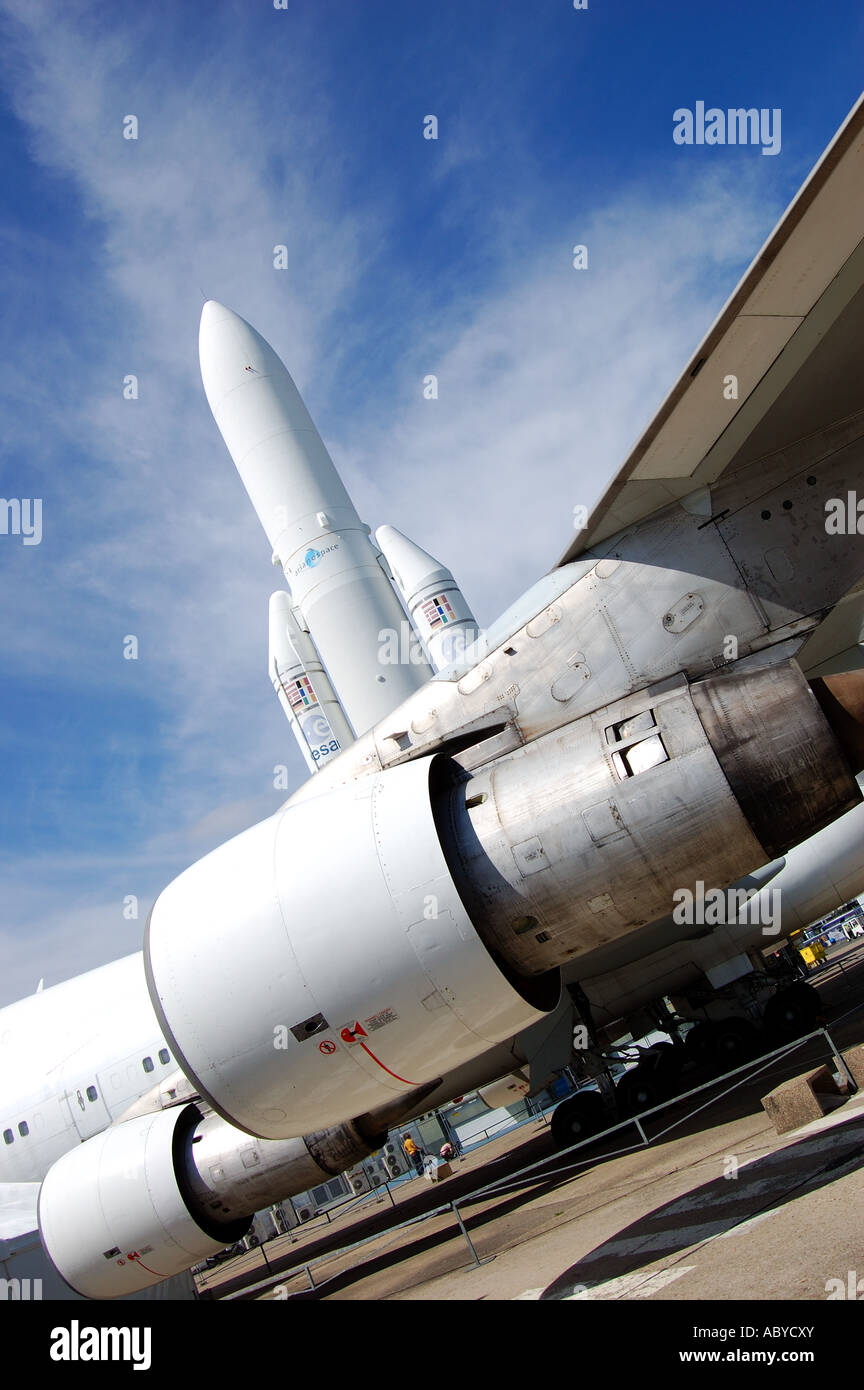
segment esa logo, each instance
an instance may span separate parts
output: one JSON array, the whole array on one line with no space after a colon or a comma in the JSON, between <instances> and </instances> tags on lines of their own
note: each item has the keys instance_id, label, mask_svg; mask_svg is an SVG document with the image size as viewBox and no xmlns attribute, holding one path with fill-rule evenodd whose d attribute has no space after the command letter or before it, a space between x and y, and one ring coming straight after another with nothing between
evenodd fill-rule
<instances>
[{"instance_id":1,"label":"esa logo","mask_svg":"<svg viewBox=\"0 0 864 1390\"><path fill-rule=\"evenodd\" d=\"M311 755L314 761L317 762L328 755L339 751L339 742L334 738L329 743L319 745L319 747L311 749Z\"/></svg>"}]
</instances>

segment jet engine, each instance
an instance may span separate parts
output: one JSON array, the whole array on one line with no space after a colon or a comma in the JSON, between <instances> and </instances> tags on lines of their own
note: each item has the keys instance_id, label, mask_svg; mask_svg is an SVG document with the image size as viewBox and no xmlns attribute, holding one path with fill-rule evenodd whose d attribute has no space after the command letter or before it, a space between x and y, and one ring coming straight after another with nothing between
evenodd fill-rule
<instances>
[{"instance_id":1,"label":"jet engine","mask_svg":"<svg viewBox=\"0 0 864 1390\"><path fill-rule=\"evenodd\" d=\"M474 924L487 944L520 973L531 974L579 957L669 915L675 891L697 883L723 888L810 837L862 799L845 751L853 746L842 730L839 739L796 664L786 662L750 671L723 673L692 683L679 676L608 705L478 770L469 781L455 769L436 801L442 844Z\"/></svg>"},{"instance_id":2,"label":"jet engine","mask_svg":"<svg viewBox=\"0 0 864 1390\"><path fill-rule=\"evenodd\" d=\"M859 801L861 795L831 725L796 665L784 661L770 667L725 673L694 682L675 676L564 725L468 772L455 755L423 756L290 800L278 813L215 851L170 884L154 905L145 940L145 964L154 1006L183 1069L218 1113L242 1128L271 1139L307 1132L411 1090L526 1027L558 1002L557 967L670 914L675 890L703 882L723 888L812 834Z\"/></svg>"},{"instance_id":3,"label":"jet engine","mask_svg":"<svg viewBox=\"0 0 864 1390\"><path fill-rule=\"evenodd\" d=\"M59 1275L77 1292L88 1298L113 1298L140 1291L186 1269L246 1235L254 1213L287 1196L311 1189L366 1157L384 1144L389 1128L417 1109L441 1080L372 1113L328 1130L274 1143L260 1141L191 1104L153 1113L114 1125L63 1155L46 1174L39 1195L39 1225L42 1242Z\"/></svg>"},{"instance_id":4,"label":"jet engine","mask_svg":"<svg viewBox=\"0 0 864 1390\"><path fill-rule=\"evenodd\" d=\"M557 1004L560 989L557 971L524 981L496 960L480 939L454 885L436 831L430 789L431 758L424 758L286 806L190 867L167 887L154 904L145 935L145 968L156 1013L183 1069L218 1114L257 1135L275 1139L316 1130L405 1094L521 1031Z\"/></svg>"}]
</instances>

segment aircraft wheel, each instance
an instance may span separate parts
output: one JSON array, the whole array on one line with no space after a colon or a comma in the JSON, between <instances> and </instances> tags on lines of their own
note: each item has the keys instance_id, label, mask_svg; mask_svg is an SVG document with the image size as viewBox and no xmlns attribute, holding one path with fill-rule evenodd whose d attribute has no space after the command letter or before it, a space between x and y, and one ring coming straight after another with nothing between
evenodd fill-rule
<instances>
[{"instance_id":1,"label":"aircraft wheel","mask_svg":"<svg viewBox=\"0 0 864 1390\"><path fill-rule=\"evenodd\" d=\"M775 995L768 1003L764 1012L763 1021L765 1029L777 1043L792 1039L813 1030L818 1024L820 1012L820 1001L817 992L805 983L799 982Z\"/></svg>"},{"instance_id":2,"label":"aircraft wheel","mask_svg":"<svg viewBox=\"0 0 864 1390\"><path fill-rule=\"evenodd\" d=\"M638 1065L621 1078L616 1087L616 1095L622 1115L635 1115L658 1104L667 1099L675 1092L679 1079L682 1059L677 1048L670 1043L659 1043L650 1048Z\"/></svg>"},{"instance_id":3,"label":"aircraft wheel","mask_svg":"<svg viewBox=\"0 0 864 1390\"><path fill-rule=\"evenodd\" d=\"M757 1049L758 1037L756 1028L746 1019L733 1017L720 1021L714 1025L710 1042L710 1058L714 1069L719 1073L735 1069L755 1054Z\"/></svg>"},{"instance_id":4,"label":"aircraft wheel","mask_svg":"<svg viewBox=\"0 0 864 1390\"><path fill-rule=\"evenodd\" d=\"M603 1129L607 1123L607 1113L601 1097L596 1091L586 1091L571 1097L560 1104L553 1113L550 1127L554 1144L560 1148L565 1148L587 1138Z\"/></svg>"},{"instance_id":5,"label":"aircraft wheel","mask_svg":"<svg viewBox=\"0 0 864 1390\"><path fill-rule=\"evenodd\" d=\"M616 1096L622 1117L635 1115L660 1103L666 1098L666 1091L652 1068L643 1062L624 1075L618 1082L616 1088Z\"/></svg>"},{"instance_id":6,"label":"aircraft wheel","mask_svg":"<svg viewBox=\"0 0 864 1390\"><path fill-rule=\"evenodd\" d=\"M706 1021L701 1021L688 1031L684 1039L684 1048L686 1057L698 1067L708 1066L712 1053L712 1043L714 1032L714 1025Z\"/></svg>"}]
</instances>

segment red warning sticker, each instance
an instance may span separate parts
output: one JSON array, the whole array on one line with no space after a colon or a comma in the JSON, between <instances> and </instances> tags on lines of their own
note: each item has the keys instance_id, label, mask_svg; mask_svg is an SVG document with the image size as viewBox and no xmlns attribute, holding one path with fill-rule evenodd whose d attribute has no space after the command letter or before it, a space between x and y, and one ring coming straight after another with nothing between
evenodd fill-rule
<instances>
[{"instance_id":1,"label":"red warning sticker","mask_svg":"<svg viewBox=\"0 0 864 1390\"><path fill-rule=\"evenodd\" d=\"M331 1055L337 1051L336 1043L331 1040L324 1040L317 1046L320 1052L325 1055Z\"/></svg>"},{"instance_id":2,"label":"red warning sticker","mask_svg":"<svg viewBox=\"0 0 864 1390\"><path fill-rule=\"evenodd\" d=\"M359 1020L355 1020L351 1024L343 1026L340 1030L340 1037L346 1044L359 1046L373 1062L395 1079L407 1085L412 1086L418 1084L401 1076L390 1068L369 1048L364 1040L368 1035L365 1028L360 1024ZM365 1020L371 1026L372 1020Z\"/></svg>"},{"instance_id":3,"label":"red warning sticker","mask_svg":"<svg viewBox=\"0 0 864 1390\"><path fill-rule=\"evenodd\" d=\"M366 1031L356 1019L352 1024L344 1026L340 1031L340 1035L343 1041L349 1044L358 1042L367 1036Z\"/></svg>"}]
</instances>

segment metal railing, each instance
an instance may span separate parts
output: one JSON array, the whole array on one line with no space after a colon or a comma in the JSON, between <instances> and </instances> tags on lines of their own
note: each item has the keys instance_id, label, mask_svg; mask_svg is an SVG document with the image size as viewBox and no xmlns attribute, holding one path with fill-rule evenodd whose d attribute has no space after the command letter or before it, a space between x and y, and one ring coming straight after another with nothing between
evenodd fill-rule
<instances>
[{"instance_id":1,"label":"metal railing","mask_svg":"<svg viewBox=\"0 0 864 1390\"><path fill-rule=\"evenodd\" d=\"M479 1257L465 1224L461 1209L469 1204L534 1184L567 1179L578 1168L647 1148L712 1105L815 1039L822 1038L827 1043L830 1055L845 1076L850 1095L858 1092L858 1086L840 1051L826 1028L820 1028L725 1073L612 1125L559 1151L451 1201L329 1252L314 1260L298 1264L280 1273L279 1279L289 1279L305 1271L310 1290L319 1290L331 1280L327 1279L316 1284L312 1270L375 1241L428 1221L447 1212L451 1212L466 1243L471 1257L470 1269L489 1263L495 1256ZM647 1136L643 1122L652 1116L734 1078L738 1078L734 1083L678 1118L654 1135ZM560 1166L560 1160L589 1145L594 1146L614 1134L635 1125L640 1137L640 1142ZM229 1301L273 1285L272 1276L225 1296ZM832 1027L858 1009L860 1005L833 1021Z\"/></svg>"},{"instance_id":2,"label":"metal railing","mask_svg":"<svg viewBox=\"0 0 864 1390\"><path fill-rule=\"evenodd\" d=\"M470 1194L463 1202L472 1201L492 1193L500 1193L525 1184L521 1179L540 1168L547 1169L532 1180L541 1181L566 1175L587 1163L595 1162L596 1158L578 1160L577 1164L548 1168L558 1159L588 1145L596 1144L612 1134L635 1125L640 1135L640 1142L601 1156L604 1160L647 1147L688 1121L694 1116L771 1067L777 1059L788 1056L815 1038L824 1037L828 1044L831 1057L837 1061L850 1089L850 1095L857 1093L858 1087L848 1066L825 1028L821 1028L729 1071L606 1128L505 1178L499 1179ZM646 1135L642 1122L651 1116L680 1103L736 1076L738 1080L731 1086L713 1096L703 1104L689 1110L665 1128L650 1137Z\"/></svg>"}]
</instances>

